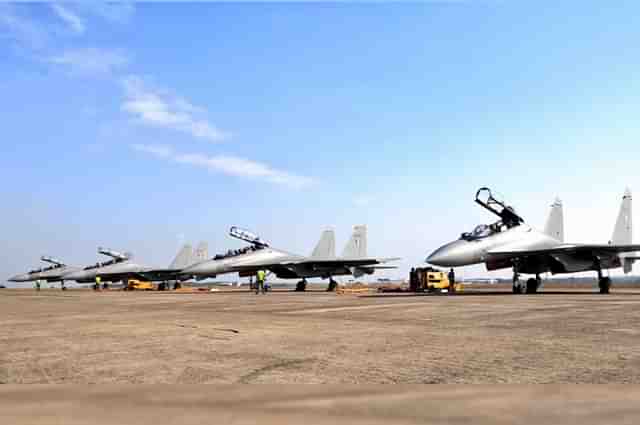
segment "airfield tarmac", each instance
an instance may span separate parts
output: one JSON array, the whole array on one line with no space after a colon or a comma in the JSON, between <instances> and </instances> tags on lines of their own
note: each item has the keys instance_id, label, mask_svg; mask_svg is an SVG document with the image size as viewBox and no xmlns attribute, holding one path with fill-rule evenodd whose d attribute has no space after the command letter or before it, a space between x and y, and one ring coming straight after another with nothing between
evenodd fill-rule
<instances>
[{"instance_id":1,"label":"airfield tarmac","mask_svg":"<svg viewBox=\"0 0 640 425\"><path fill-rule=\"evenodd\" d=\"M0 384L0 406L0 423L43 424L199 424L203 423L264 424L303 423L308 424L443 423L478 424L631 424L640 421L640 388L636 386L475 386L345 385L387 383L640 383L639 307L640 290L619 290L605 297L585 289L516 296L493 290L456 296L374 295L368 297L320 293L273 292L262 297L243 291L211 293L107 292L43 290L0 290ZM92 386L16 385L25 383L100 383ZM272 385L147 385L203 383L211 384L263 383ZM326 386L283 386L279 383L330 383Z\"/></svg>"},{"instance_id":2,"label":"airfield tarmac","mask_svg":"<svg viewBox=\"0 0 640 425\"><path fill-rule=\"evenodd\" d=\"M244 290L225 292L182 293L61 290L0 290L0 383L331 383L640 383L640 290L618 289L605 296L586 290L548 290L543 294L514 296L505 292L485 291L453 296L377 295L365 296L329 294L324 292L275 292L257 296Z\"/></svg>"}]
</instances>

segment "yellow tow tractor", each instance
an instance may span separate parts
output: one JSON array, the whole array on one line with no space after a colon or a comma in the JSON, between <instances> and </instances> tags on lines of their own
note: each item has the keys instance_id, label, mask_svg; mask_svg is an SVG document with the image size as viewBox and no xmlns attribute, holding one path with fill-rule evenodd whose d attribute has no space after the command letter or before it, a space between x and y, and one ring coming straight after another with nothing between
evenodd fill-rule
<instances>
[{"instance_id":1,"label":"yellow tow tractor","mask_svg":"<svg viewBox=\"0 0 640 425\"><path fill-rule=\"evenodd\" d=\"M135 279L130 279L126 281L124 287L123 285L123 290L128 291L139 290L143 290L150 291L155 289L155 285L151 282L147 281L143 281Z\"/></svg>"},{"instance_id":2,"label":"yellow tow tractor","mask_svg":"<svg viewBox=\"0 0 640 425\"><path fill-rule=\"evenodd\" d=\"M452 285L446 272L430 267L425 267L423 268L415 268L411 270L410 277L410 291L415 292L454 292L462 289L461 285L455 283Z\"/></svg>"}]
</instances>

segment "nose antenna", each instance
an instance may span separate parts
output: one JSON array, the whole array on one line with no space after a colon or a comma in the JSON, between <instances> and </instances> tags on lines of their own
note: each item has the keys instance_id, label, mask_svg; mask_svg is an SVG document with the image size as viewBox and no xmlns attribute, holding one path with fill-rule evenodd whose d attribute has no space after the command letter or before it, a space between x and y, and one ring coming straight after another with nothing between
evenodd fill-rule
<instances>
[{"instance_id":1,"label":"nose antenna","mask_svg":"<svg viewBox=\"0 0 640 425\"><path fill-rule=\"evenodd\" d=\"M509 206L503 201L495 197L488 187L482 187L476 192L475 202L491 212L501 218L502 222L509 228L517 226L524 223L524 219L516 213L513 207Z\"/></svg>"}]
</instances>

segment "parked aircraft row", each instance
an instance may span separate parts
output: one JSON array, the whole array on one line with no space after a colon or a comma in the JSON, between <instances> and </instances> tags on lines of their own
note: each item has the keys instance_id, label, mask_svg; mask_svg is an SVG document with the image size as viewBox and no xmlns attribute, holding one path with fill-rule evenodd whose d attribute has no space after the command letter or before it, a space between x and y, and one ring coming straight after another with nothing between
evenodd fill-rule
<instances>
[{"instance_id":1,"label":"parked aircraft row","mask_svg":"<svg viewBox=\"0 0 640 425\"><path fill-rule=\"evenodd\" d=\"M400 258L376 258L367 256L367 226L354 226L354 231L341 256L335 256L335 236L333 230L327 230L322 233L320 240L309 257L293 254L271 247L269 243L252 233L234 226L230 230L230 236L247 242L248 246L209 258L206 244L201 243L195 251L189 245L185 245L167 268L152 268L135 263L130 254L125 254L99 247L98 252L111 258L109 261L88 266L83 268L70 266L49 257L40 258L53 265L12 277L9 281L20 282L42 280L54 282L74 281L82 283L107 282L125 282L130 279L137 279L149 281L174 282L177 287L180 282L194 278L201 280L229 273L237 273L242 277L255 275L260 270L268 270L279 278L286 279L299 278L298 289L305 290L308 278L318 277L329 280L329 289L333 290L337 284L332 277L342 275L350 275L357 277L367 274L372 274L379 269L396 268L385 264Z\"/></svg>"},{"instance_id":2,"label":"parked aircraft row","mask_svg":"<svg viewBox=\"0 0 640 425\"><path fill-rule=\"evenodd\" d=\"M540 274L548 272L555 274L597 271L600 293L609 293L611 279L603 275L603 270L622 267L625 274L631 271L633 262L640 259L634 252L640 250L640 245L632 245L632 198L629 190L625 191L611 239L607 244L570 244L564 242L564 221L562 203L557 199L553 204L543 232L537 231L530 227L515 210L493 195L489 188L484 187L477 190L475 202L500 218L495 223L478 225L473 231L464 233L457 239L442 246L429 255L425 262L438 266L455 267L484 263L488 271L509 268L513 269L513 293L536 293L541 285ZM20 282L42 280L50 282L76 281L82 283L95 282L97 277L102 281L115 282L133 279L178 283L190 279L202 280L229 273L238 273L241 277L254 276L258 270L267 270L282 279L300 279L297 289L305 290L308 278L318 277L329 280L329 289L335 288L334 276L347 275L358 277L381 269L396 268L386 264L400 258L379 258L367 256L367 226L354 226L353 233L341 256L335 256L335 238L333 230L325 230L310 256L297 255L275 248L253 233L236 227L230 228L230 235L247 243L246 247L209 258L207 246L203 242L195 251L188 245L184 246L170 265L163 269L147 267L133 262L131 255L99 248L98 252L111 258L109 261L82 268L69 266L51 257L41 257L52 266L12 277L9 281ZM519 274L535 275L523 283Z\"/></svg>"}]
</instances>

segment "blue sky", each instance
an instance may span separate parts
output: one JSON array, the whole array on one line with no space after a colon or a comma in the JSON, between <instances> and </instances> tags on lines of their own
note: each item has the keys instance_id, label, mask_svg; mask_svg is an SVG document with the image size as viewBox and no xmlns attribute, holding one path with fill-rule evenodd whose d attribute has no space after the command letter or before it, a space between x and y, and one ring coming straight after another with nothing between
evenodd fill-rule
<instances>
[{"instance_id":1,"label":"blue sky","mask_svg":"<svg viewBox=\"0 0 640 425\"><path fill-rule=\"evenodd\" d=\"M277 246L296 252L309 253L324 227L335 227L339 251L355 223L369 225L369 254L404 257L395 275L402 275L435 248L477 224L493 220L471 202L476 189L486 184L502 193L532 225L541 227L555 195L565 202L566 238L573 242L605 242L609 237L624 187L637 188L640 32L637 22L640 4L617 1L615 7L599 2L437 2L410 4L266 4L66 3L0 4L0 114L2 118L0 168L3 234L0 256L0 276L8 276L38 263L39 255L50 254L78 264L94 262L98 244L134 252L141 261L160 266L169 262L181 241L208 240L211 252L239 246L226 235L230 225L249 227ZM471 268L466 274L485 274L482 268Z\"/></svg>"}]
</instances>

